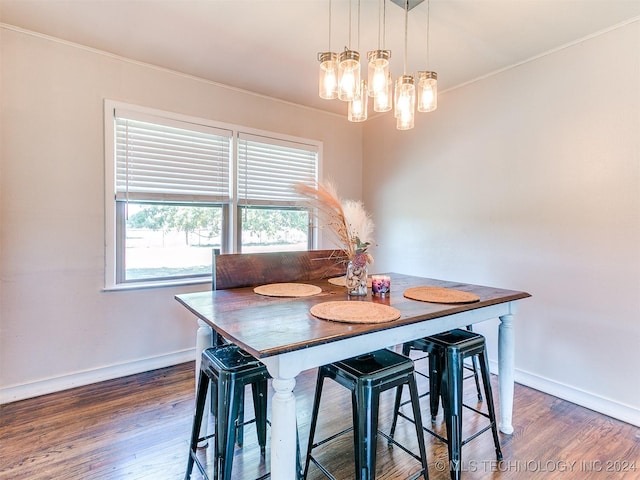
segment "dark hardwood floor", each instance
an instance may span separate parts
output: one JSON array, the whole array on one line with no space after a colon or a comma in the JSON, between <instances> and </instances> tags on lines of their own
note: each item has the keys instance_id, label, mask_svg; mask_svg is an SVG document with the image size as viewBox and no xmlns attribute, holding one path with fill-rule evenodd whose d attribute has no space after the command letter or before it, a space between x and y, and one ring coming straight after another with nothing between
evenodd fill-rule
<instances>
[{"instance_id":1,"label":"dark hardwood floor","mask_svg":"<svg viewBox=\"0 0 640 480\"><path fill-rule=\"evenodd\" d=\"M0 406L0 479L58 480L129 479L183 479L194 403L194 383L193 362ZM505 461L496 463L491 434L487 432L463 447L463 479L618 479L640 478L640 429L518 384L515 393L514 435L499 434ZM331 381L325 383L318 436L339 431L352 420L349 393ZM255 478L268 470L269 447L265 458L261 458L256 446L253 426L246 426L245 446L235 452L234 479ZM379 440L377 478L384 480L404 478L418 469L417 462L399 449L387 447L386 441ZM317 452L338 479L354 479L351 438L348 434ZM306 446L316 372L307 372L299 377L296 389L299 411L298 420L303 451ZM426 434L430 479L441 480L448 478L446 446ZM415 437L410 423L400 420L396 438L415 448ZM385 392L381 412L381 429L388 430L393 399L391 392ZM487 420L465 409L464 428L469 431ZM471 404L475 398L475 388L472 381L466 381L465 400ZM315 467L311 466L309 480L324 478ZM425 397L423 411L428 424L428 405ZM441 413L435 428L443 428ZM202 458L206 459L208 449L201 449ZM493 393L497 397L497 381ZM193 479L201 478L194 472Z\"/></svg>"}]
</instances>

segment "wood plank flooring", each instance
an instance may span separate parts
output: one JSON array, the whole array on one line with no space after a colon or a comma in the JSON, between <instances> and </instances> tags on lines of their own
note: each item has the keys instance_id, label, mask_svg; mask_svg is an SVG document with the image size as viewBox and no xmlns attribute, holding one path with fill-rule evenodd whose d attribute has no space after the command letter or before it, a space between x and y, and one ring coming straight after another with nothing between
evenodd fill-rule
<instances>
[{"instance_id":1,"label":"wood plank flooring","mask_svg":"<svg viewBox=\"0 0 640 480\"><path fill-rule=\"evenodd\" d=\"M0 406L0 480L19 479L39 480L150 479L183 479L194 404L194 383L193 362L180 365ZM505 461L496 463L491 435L488 431L463 447L463 480L488 479L640 479L640 429L518 384L515 393L514 435L499 434ZM331 381L326 381L317 437L338 431L351 422L350 398L348 392ZM268 471L269 447L265 458L260 458L252 425L246 427L245 445L235 452L233 479L252 479ZM418 463L398 448L389 448L385 440L379 440L377 478L381 480L401 479L418 470ZM315 452L339 480L354 479L351 436L345 436ZM306 448L313 390L315 385L315 370L299 376L296 388L302 449ZM430 479L441 480L448 479L446 446L426 433ZM413 425L400 419L396 438L417 451ZM393 399L391 391L383 396L380 420L381 430L389 430ZM482 425L485 419L465 409L464 424L467 432ZM476 403L474 381L466 381L465 398L467 403ZM325 478L312 464L308 480ZM430 424L426 397L422 408L426 422ZM444 429L441 412L434 427ZM206 460L209 449L201 449L202 458ZM498 395L494 377L494 396ZM201 478L194 472L193 479Z\"/></svg>"}]
</instances>

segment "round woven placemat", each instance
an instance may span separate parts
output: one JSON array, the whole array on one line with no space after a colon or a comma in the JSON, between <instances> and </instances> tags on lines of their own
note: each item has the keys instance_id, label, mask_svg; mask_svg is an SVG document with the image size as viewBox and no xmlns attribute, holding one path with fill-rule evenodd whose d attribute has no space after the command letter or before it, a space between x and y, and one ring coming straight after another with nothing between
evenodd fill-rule
<instances>
[{"instance_id":1,"label":"round woven placemat","mask_svg":"<svg viewBox=\"0 0 640 480\"><path fill-rule=\"evenodd\" d=\"M259 286L254 288L255 293L266 296L281 297L300 297L316 295L316 294L321 293L322 289L317 286L308 284L292 283L275 283Z\"/></svg>"},{"instance_id":2,"label":"round woven placemat","mask_svg":"<svg viewBox=\"0 0 640 480\"><path fill-rule=\"evenodd\" d=\"M404 296L410 299L434 303L454 304L461 303L471 303L479 301L480 299L477 295L468 292L452 289L440 287L423 286L419 287L413 287L409 288L404 291Z\"/></svg>"},{"instance_id":3,"label":"round woven placemat","mask_svg":"<svg viewBox=\"0 0 640 480\"><path fill-rule=\"evenodd\" d=\"M400 311L392 307L385 305L376 303L359 301L332 301L317 304L310 308L310 313L316 317L321 319L347 323L378 323L389 322L398 319L401 315Z\"/></svg>"},{"instance_id":4,"label":"round woven placemat","mask_svg":"<svg viewBox=\"0 0 640 480\"><path fill-rule=\"evenodd\" d=\"M346 287L346 280L345 276L341 276L341 277L328 278L328 282L334 285L339 286ZM372 285L372 280L370 276L367 279L367 285L370 289Z\"/></svg>"}]
</instances>

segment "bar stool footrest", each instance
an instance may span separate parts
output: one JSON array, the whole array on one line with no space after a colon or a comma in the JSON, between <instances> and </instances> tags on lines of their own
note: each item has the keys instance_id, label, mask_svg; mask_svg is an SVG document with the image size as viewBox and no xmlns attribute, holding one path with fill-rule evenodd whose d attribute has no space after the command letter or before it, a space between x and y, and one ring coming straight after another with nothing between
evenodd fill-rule
<instances>
[{"instance_id":1,"label":"bar stool footrest","mask_svg":"<svg viewBox=\"0 0 640 480\"><path fill-rule=\"evenodd\" d=\"M413 452L384 432L378 429L377 433L388 441L388 444L393 444L418 461L421 462L421 458ZM313 444L312 449L313 449L337 438L353 430L353 426ZM336 480L336 478L323 466L321 462L312 455L309 456L309 461L316 465L326 477L332 480ZM421 469L415 476L411 476L406 480L413 480L418 478L423 475L425 469ZM399 415L414 423L413 420L400 413Z\"/></svg>"}]
</instances>

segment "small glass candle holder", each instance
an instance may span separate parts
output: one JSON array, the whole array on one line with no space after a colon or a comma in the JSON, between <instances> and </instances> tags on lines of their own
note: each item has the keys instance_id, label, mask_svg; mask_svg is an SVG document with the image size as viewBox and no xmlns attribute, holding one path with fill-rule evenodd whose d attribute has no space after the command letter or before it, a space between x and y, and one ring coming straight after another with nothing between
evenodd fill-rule
<instances>
[{"instance_id":1,"label":"small glass candle holder","mask_svg":"<svg viewBox=\"0 0 640 480\"><path fill-rule=\"evenodd\" d=\"M372 275L372 293L375 295L385 295L390 292L390 276L386 275Z\"/></svg>"}]
</instances>

